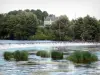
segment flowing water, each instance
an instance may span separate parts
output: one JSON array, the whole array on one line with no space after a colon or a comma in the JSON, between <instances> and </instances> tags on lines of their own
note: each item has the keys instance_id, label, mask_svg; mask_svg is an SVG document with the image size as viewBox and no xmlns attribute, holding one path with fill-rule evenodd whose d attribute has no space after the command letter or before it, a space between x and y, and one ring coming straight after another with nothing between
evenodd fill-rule
<instances>
[{"instance_id":1,"label":"flowing water","mask_svg":"<svg viewBox=\"0 0 100 75\"><path fill-rule=\"evenodd\" d=\"M49 50L56 49L62 51L71 53L72 52L75 50L86 50L90 51L98 56L99 60L100 60L100 43L90 43L84 42L84 43L79 42L79 43L74 42L70 42L54 41L19 41L15 40L17 41L7 40L0 40L0 75L100 75L100 61L95 62L90 64L76 66L76 65L69 61L64 59L65 60L61 60L55 61L51 60L51 58L42 58L35 55L30 55L29 57L30 61L33 61L42 62L41 64L33 65L18 65L16 64L20 62L10 61L11 62L7 61L6 62L3 58L3 55L4 51L8 51L23 50L31 51L44 50L51 51Z\"/></svg>"}]
</instances>

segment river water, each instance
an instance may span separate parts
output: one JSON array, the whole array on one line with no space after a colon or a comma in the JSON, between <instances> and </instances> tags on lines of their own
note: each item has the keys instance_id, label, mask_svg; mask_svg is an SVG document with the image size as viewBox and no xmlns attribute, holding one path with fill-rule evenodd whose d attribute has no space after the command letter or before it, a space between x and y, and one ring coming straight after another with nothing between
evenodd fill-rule
<instances>
[{"instance_id":1,"label":"river water","mask_svg":"<svg viewBox=\"0 0 100 75\"><path fill-rule=\"evenodd\" d=\"M64 59L65 60L61 60L55 61L51 60L51 58L42 58L35 55L30 55L29 58L31 61L45 62L45 64L41 63L43 64L31 65L17 65L18 62L12 61L6 61L3 59L3 55L4 51L8 51L23 50L31 51L38 50L45 50L49 51L53 49L61 50L62 51L69 52L69 53L74 51L75 50L86 50L90 51L98 56L99 60L100 60L100 43L95 43L81 42L75 43L77 42L70 42L54 41L22 41L14 40L16 41L10 40L0 40L0 75L100 75L100 61L98 61L90 64L86 64L76 65L69 61Z\"/></svg>"}]
</instances>

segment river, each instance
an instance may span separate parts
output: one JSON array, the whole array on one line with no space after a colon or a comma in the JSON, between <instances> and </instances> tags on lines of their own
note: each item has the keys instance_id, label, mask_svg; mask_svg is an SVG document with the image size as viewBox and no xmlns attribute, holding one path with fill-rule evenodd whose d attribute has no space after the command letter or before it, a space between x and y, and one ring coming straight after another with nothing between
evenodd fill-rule
<instances>
[{"instance_id":1,"label":"river","mask_svg":"<svg viewBox=\"0 0 100 75\"><path fill-rule=\"evenodd\" d=\"M98 56L99 60L100 60L100 43L96 43L82 42L75 42L59 41L29 41L23 40L25 41L14 40L16 41L12 40L0 40L0 75L100 75L100 61L95 62L90 64L83 65L77 66L71 62L67 60L63 59L65 60L53 61L49 58L42 58L35 55L31 55L28 57L32 60L30 61L46 62L45 64L31 65L17 65L17 62L13 61L6 61L3 59L3 55L4 51L8 51L23 50L31 51L38 50L47 50L49 51L53 49L56 49L70 52L76 50L86 50L90 51ZM52 61L54 63L51 63ZM58 64L53 64L56 63ZM49 61L50 63L48 63Z\"/></svg>"}]
</instances>

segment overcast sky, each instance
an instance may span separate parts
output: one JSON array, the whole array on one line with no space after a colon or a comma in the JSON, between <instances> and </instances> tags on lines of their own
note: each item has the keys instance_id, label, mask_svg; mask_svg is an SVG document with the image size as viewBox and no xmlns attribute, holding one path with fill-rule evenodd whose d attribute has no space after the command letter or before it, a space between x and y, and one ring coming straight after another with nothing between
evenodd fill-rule
<instances>
[{"instance_id":1,"label":"overcast sky","mask_svg":"<svg viewBox=\"0 0 100 75\"><path fill-rule=\"evenodd\" d=\"M62 15L66 15L70 18L69 19L75 18L76 15L76 18L81 16L82 17L86 16L88 14L91 16L93 16L97 18L98 19L100 19L100 0L0 0L0 13L5 13L13 10L17 10L22 9L22 10L27 9L40 9L44 11L44 10L48 12L50 14L55 14L57 16Z\"/></svg>"}]
</instances>

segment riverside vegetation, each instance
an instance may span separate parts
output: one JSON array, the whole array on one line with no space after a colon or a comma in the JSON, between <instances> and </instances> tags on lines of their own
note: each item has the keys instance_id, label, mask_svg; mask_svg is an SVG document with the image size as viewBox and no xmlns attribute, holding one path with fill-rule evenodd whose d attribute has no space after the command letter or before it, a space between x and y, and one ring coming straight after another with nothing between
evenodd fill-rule
<instances>
[{"instance_id":1,"label":"riverside vegetation","mask_svg":"<svg viewBox=\"0 0 100 75\"><path fill-rule=\"evenodd\" d=\"M74 41L78 40L83 41L100 41L100 20L98 20L94 17L91 17L88 15L84 17L80 17L76 19L69 20L67 16L65 15L59 17L58 20L57 20L50 25L43 27L42 27L44 22L44 18L45 18L49 15L47 11L42 11L39 9L35 10L33 9L31 10L27 9L25 10L19 10L11 11L7 13L0 14L0 39L18 40L51 40Z\"/></svg>"}]
</instances>

